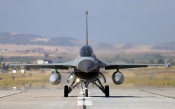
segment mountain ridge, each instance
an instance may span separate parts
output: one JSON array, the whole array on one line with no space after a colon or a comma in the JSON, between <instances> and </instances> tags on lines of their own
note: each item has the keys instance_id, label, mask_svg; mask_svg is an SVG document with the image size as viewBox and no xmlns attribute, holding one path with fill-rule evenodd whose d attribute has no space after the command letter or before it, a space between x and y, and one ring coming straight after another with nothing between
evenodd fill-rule
<instances>
[{"instance_id":1,"label":"mountain ridge","mask_svg":"<svg viewBox=\"0 0 175 109\"><path fill-rule=\"evenodd\" d=\"M1 33L0 34L0 44L8 44L25 45L41 45L58 46L70 46L68 47L77 46L82 46L83 44L84 43L80 40L70 37L54 37L50 38L39 35L29 34L22 33L8 32L3 32ZM92 45L94 45L98 47L99 48L108 49L115 48L115 46L120 46L120 49L127 49L134 48L141 45L146 45L144 44L134 44L130 43L122 44L114 44L102 43L104 42L99 43L93 42ZM145 44L150 46L151 45L150 49L155 50L175 50L175 42L171 41L173 42L160 43L156 44Z\"/></svg>"},{"instance_id":2,"label":"mountain ridge","mask_svg":"<svg viewBox=\"0 0 175 109\"><path fill-rule=\"evenodd\" d=\"M56 46L54 45L64 46L78 46L80 43L80 41L74 38L68 37L59 37L49 38L38 35L30 34L16 33L6 32L2 32L4 33L0 33L0 44L9 44L24 45L49 45Z\"/></svg>"}]
</instances>

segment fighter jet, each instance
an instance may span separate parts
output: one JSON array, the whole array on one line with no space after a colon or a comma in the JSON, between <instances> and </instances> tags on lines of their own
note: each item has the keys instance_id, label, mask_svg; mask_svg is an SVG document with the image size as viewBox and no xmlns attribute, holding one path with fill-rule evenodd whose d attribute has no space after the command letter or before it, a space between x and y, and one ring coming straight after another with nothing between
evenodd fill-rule
<instances>
[{"instance_id":1,"label":"fighter jet","mask_svg":"<svg viewBox=\"0 0 175 109\"><path fill-rule=\"evenodd\" d=\"M68 97L69 93L78 85L81 84L82 88L84 88L84 92L86 97L88 97L88 85L91 83L98 87L105 95L107 97L109 97L109 87L108 85L104 86L101 81L102 80L104 80L104 83L106 83L106 79L102 72L100 72L100 69L104 68L105 70L109 70L113 69L117 70L113 73L112 78L114 84L119 85L123 83L124 81L124 76L120 71L120 69L131 68L136 68L152 66L163 66L170 67L172 63L172 60L170 63L160 64L113 64L104 62L98 59L94 53L93 49L92 48L88 43L88 11L86 11L86 44L81 48L79 53L77 57L73 60L69 62L63 63L58 63L38 64L9 64L9 66L26 66L32 68L36 67L39 68L48 68L55 69L51 72L50 79L50 83L54 85L55 85L59 84L61 80L61 76L60 72L57 71L63 69L69 70L67 69L72 68L73 70L72 74L71 72L67 80L68 84L69 83L71 79L72 83L69 86L67 85L64 86L64 97Z\"/></svg>"}]
</instances>

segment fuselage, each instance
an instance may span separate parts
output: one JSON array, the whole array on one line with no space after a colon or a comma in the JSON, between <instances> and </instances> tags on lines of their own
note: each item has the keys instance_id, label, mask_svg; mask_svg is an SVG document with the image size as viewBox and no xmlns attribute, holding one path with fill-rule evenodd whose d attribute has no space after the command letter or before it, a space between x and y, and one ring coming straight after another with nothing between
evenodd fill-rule
<instances>
[{"instance_id":1,"label":"fuselage","mask_svg":"<svg viewBox=\"0 0 175 109\"><path fill-rule=\"evenodd\" d=\"M79 54L78 58L77 69L81 71L86 73L91 72L98 69L99 65L99 61L96 57L94 53L92 48L88 45L86 45L82 47Z\"/></svg>"},{"instance_id":2,"label":"fuselage","mask_svg":"<svg viewBox=\"0 0 175 109\"><path fill-rule=\"evenodd\" d=\"M97 78L99 74L100 61L97 59L94 53L92 48L88 45L83 46L80 50L80 52L77 58L76 59L77 63L76 67L75 76L77 76L79 78L91 81L92 80Z\"/></svg>"}]
</instances>

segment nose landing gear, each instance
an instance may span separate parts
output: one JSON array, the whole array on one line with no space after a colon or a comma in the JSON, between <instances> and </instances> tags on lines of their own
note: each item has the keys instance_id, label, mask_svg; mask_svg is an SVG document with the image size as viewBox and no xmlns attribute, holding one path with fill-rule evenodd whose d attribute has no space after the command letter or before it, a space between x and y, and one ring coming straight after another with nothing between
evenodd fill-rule
<instances>
[{"instance_id":1,"label":"nose landing gear","mask_svg":"<svg viewBox=\"0 0 175 109\"><path fill-rule=\"evenodd\" d=\"M85 89L85 97L88 97L88 89Z\"/></svg>"}]
</instances>

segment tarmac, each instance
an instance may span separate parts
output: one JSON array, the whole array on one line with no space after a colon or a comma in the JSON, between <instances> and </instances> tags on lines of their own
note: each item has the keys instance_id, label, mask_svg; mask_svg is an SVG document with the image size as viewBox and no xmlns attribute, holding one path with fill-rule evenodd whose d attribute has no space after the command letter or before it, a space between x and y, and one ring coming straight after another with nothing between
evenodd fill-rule
<instances>
[{"instance_id":1,"label":"tarmac","mask_svg":"<svg viewBox=\"0 0 175 109\"><path fill-rule=\"evenodd\" d=\"M6 90L0 89L0 109L175 109L175 88L121 88L117 88L117 85L116 88L114 88L110 89L110 97L104 97L104 95L99 89L95 88L90 88L89 91L89 97L84 97L84 91L78 88L77 88L71 92L67 98L63 97L64 88L60 88L40 89L31 89L25 90L27 89L19 90L18 89Z\"/></svg>"}]
</instances>

